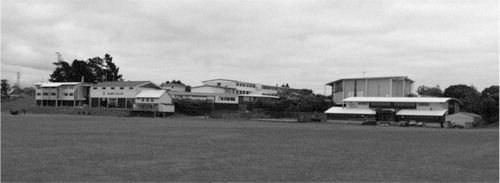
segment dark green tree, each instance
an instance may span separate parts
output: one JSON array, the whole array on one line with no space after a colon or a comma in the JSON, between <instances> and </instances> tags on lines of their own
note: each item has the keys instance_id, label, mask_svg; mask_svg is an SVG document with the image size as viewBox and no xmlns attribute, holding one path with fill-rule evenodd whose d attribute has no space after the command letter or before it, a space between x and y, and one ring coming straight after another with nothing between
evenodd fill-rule
<instances>
[{"instance_id":1,"label":"dark green tree","mask_svg":"<svg viewBox=\"0 0 500 183\"><path fill-rule=\"evenodd\" d=\"M481 93L482 103L481 114L483 118L484 121L488 124L495 123L499 121L499 86L491 86L489 87L484 89Z\"/></svg>"},{"instance_id":2,"label":"dark green tree","mask_svg":"<svg viewBox=\"0 0 500 183\"><path fill-rule=\"evenodd\" d=\"M2 79L1 82L1 98L3 99L7 99L9 98L9 94L10 86L8 83L8 80L4 79Z\"/></svg>"},{"instance_id":3,"label":"dark green tree","mask_svg":"<svg viewBox=\"0 0 500 183\"><path fill-rule=\"evenodd\" d=\"M86 61L80 60L75 59L71 64L71 65L64 61L60 61L53 63L56 67L54 71L50 76L49 81L56 82L77 82L82 81L82 77L84 80L84 82L96 83L106 81L118 81L122 80L122 76L119 72L119 68L112 62L112 57L107 53L103 59L99 57L90 58Z\"/></svg>"},{"instance_id":4,"label":"dark green tree","mask_svg":"<svg viewBox=\"0 0 500 183\"><path fill-rule=\"evenodd\" d=\"M472 86L469 86L461 84L459 85L453 85L445 89L444 93L443 94L444 97L448 97L455 98L459 100L463 103L462 110L462 111L474 113L479 114L481 113L481 102L480 95L476 88Z\"/></svg>"},{"instance_id":5,"label":"dark green tree","mask_svg":"<svg viewBox=\"0 0 500 183\"><path fill-rule=\"evenodd\" d=\"M439 86L434 87L430 87L423 85L418 87L417 92L420 95L430 96L437 97L442 97L443 93Z\"/></svg>"}]
</instances>

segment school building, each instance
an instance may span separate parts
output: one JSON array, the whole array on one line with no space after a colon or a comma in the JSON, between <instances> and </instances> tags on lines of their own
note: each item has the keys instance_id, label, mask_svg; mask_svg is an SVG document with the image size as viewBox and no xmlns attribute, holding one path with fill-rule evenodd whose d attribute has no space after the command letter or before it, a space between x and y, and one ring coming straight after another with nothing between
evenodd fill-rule
<instances>
[{"instance_id":1,"label":"school building","mask_svg":"<svg viewBox=\"0 0 500 183\"><path fill-rule=\"evenodd\" d=\"M406 97L411 94L411 92L413 89L413 85L414 81L410 79L406 76L390 76L386 77L373 77L351 78L347 78L339 79L325 84L332 87L332 99L334 103L339 105L343 105L343 100L350 97Z\"/></svg>"},{"instance_id":2,"label":"school building","mask_svg":"<svg viewBox=\"0 0 500 183\"><path fill-rule=\"evenodd\" d=\"M356 120L375 119L378 121L408 121L412 120L426 122L432 122L443 123L446 116L456 113L460 110L460 101L452 98L434 97L422 98L424 97L350 97L343 100L345 107L333 107L324 112L327 114L328 119L341 119Z\"/></svg>"},{"instance_id":3,"label":"school building","mask_svg":"<svg viewBox=\"0 0 500 183\"><path fill-rule=\"evenodd\" d=\"M35 96L36 106L53 106L55 107L60 106L82 106L86 104L87 99L89 91L90 84L85 83L81 82L47 82L45 83L35 83L35 88L36 92Z\"/></svg>"},{"instance_id":4,"label":"school building","mask_svg":"<svg viewBox=\"0 0 500 183\"><path fill-rule=\"evenodd\" d=\"M159 90L162 88L155 84L150 81L113 81L111 82L103 82L93 85L90 89L90 106L94 108L99 107L116 108L131 109L136 101L136 97L141 91L146 90Z\"/></svg>"},{"instance_id":5,"label":"school building","mask_svg":"<svg viewBox=\"0 0 500 183\"><path fill-rule=\"evenodd\" d=\"M143 90L136 96L135 97L135 102L133 105L133 111L154 113L156 117L157 113L162 115L163 116L167 114L168 113L173 113L175 110L175 105L174 107L172 96L165 90Z\"/></svg>"}]
</instances>

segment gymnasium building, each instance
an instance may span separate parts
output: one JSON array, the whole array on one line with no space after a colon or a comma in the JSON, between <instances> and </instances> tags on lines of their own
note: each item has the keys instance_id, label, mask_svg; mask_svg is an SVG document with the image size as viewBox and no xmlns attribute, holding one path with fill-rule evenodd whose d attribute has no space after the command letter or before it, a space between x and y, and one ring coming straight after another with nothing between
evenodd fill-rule
<instances>
[{"instance_id":1,"label":"gymnasium building","mask_svg":"<svg viewBox=\"0 0 500 183\"><path fill-rule=\"evenodd\" d=\"M432 97L427 98L419 97L350 97L343 100L345 107L333 107L324 112L327 114L328 119L339 119L356 120L375 119L378 121L408 121L412 120L426 122L444 123L446 116L456 113L460 110L460 101L452 98Z\"/></svg>"},{"instance_id":2,"label":"gymnasium building","mask_svg":"<svg viewBox=\"0 0 500 183\"><path fill-rule=\"evenodd\" d=\"M406 97L410 95L413 89L413 85L414 81L410 79L406 76L390 76L386 77L371 77L353 78L349 78L339 79L325 84L332 87L332 98L333 102L337 105L344 105L343 100L350 97Z\"/></svg>"}]
</instances>

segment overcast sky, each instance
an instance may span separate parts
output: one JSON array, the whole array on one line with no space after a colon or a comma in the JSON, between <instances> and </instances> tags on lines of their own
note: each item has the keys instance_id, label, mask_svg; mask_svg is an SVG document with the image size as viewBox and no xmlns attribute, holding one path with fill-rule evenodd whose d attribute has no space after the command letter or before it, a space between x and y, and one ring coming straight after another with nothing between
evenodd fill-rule
<instances>
[{"instance_id":1,"label":"overcast sky","mask_svg":"<svg viewBox=\"0 0 500 183\"><path fill-rule=\"evenodd\" d=\"M499 0L388 1L373 0L319 1L226 0L222 1L196 0L187 1L141 0L132 1L118 0L1 0L1 78L15 84L17 72L21 72L21 87L32 86L34 82L47 81L55 66L51 64L57 60L56 52L60 52L65 61L71 62L75 59L84 60L109 53L113 58L125 80L150 80L157 83L175 79L192 86L201 85L203 80L222 78L274 85L287 83L294 88L308 88L323 95L325 83L342 78L369 76L385 76L402 75L414 80L414 88L423 85L431 86L440 85L443 90L450 85L460 84L475 85L480 92L485 88L499 83Z\"/></svg>"}]
</instances>

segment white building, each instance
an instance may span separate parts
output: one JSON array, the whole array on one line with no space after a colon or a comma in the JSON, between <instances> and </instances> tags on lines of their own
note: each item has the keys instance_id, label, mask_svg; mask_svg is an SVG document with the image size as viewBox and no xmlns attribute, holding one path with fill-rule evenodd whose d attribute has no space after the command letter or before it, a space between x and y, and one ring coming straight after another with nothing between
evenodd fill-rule
<instances>
[{"instance_id":1,"label":"white building","mask_svg":"<svg viewBox=\"0 0 500 183\"><path fill-rule=\"evenodd\" d=\"M351 97L406 97L411 94L413 89L413 85L414 81L410 79L406 76L390 76L386 77L373 77L351 78L347 78L339 79L325 84L332 87L332 100L337 104L341 104L344 99Z\"/></svg>"},{"instance_id":2,"label":"white building","mask_svg":"<svg viewBox=\"0 0 500 183\"><path fill-rule=\"evenodd\" d=\"M142 90L135 98L135 104L133 104L133 110L136 111L151 112L168 113L172 113L175 111L175 107L173 103L173 100L170 94L165 90Z\"/></svg>"},{"instance_id":3,"label":"white building","mask_svg":"<svg viewBox=\"0 0 500 183\"><path fill-rule=\"evenodd\" d=\"M36 90L36 94L35 98L37 106L82 106L87 103L87 99L89 95L89 91L88 90L90 85L80 82L49 82L45 83L35 83Z\"/></svg>"},{"instance_id":4,"label":"white building","mask_svg":"<svg viewBox=\"0 0 500 183\"><path fill-rule=\"evenodd\" d=\"M240 81L225 79L213 79L211 80L201 81L204 85L235 89L236 94L238 95L241 101L251 101L257 98L278 98L278 91L280 87L255 83Z\"/></svg>"},{"instance_id":5,"label":"white building","mask_svg":"<svg viewBox=\"0 0 500 183\"><path fill-rule=\"evenodd\" d=\"M239 99L237 94L231 93L223 93L201 92L183 92L169 91L169 94L175 99L184 99L199 100L203 100L210 101L214 103L214 109L218 110L219 109L223 109L236 110L238 109Z\"/></svg>"},{"instance_id":6,"label":"white building","mask_svg":"<svg viewBox=\"0 0 500 183\"><path fill-rule=\"evenodd\" d=\"M435 97L431 98L411 97L350 97L343 100L346 105L345 107L332 107L325 112L330 119L355 119L357 120L367 118L376 118L380 121L397 121L402 120L406 121L413 120L427 122L444 122L446 116L458 112L460 103L458 100L451 98L441 98Z\"/></svg>"},{"instance_id":7,"label":"white building","mask_svg":"<svg viewBox=\"0 0 500 183\"><path fill-rule=\"evenodd\" d=\"M136 96L143 90L158 90L162 88L153 83L149 81L114 81L112 82L104 82L93 85L90 90L90 107L98 107L121 108L132 108L136 100Z\"/></svg>"}]
</instances>

